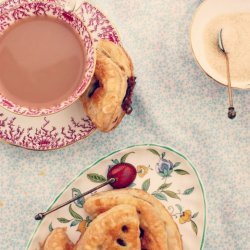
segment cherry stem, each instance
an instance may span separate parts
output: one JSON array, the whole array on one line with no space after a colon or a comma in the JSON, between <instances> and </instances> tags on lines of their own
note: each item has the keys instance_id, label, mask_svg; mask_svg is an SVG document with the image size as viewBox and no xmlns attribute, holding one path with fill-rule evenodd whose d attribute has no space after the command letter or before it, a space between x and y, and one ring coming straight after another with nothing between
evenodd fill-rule
<instances>
[{"instance_id":1,"label":"cherry stem","mask_svg":"<svg viewBox=\"0 0 250 250\"><path fill-rule=\"evenodd\" d=\"M69 204L91 193L109 184L111 184L115 182L116 180L115 178L111 178L109 179L103 183L75 197L53 208L52 209L45 212L39 213L34 217L36 221L37 220L41 220L47 215Z\"/></svg>"}]
</instances>

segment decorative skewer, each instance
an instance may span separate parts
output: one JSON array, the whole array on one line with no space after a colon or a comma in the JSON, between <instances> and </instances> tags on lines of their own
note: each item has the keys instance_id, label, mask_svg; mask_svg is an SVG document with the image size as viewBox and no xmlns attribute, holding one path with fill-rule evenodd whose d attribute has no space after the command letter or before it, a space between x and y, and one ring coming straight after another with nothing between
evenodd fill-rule
<instances>
[{"instance_id":1,"label":"decorative skewer","mask_svg":"<svg viewBox=\"0 0 250 250\"><path fill-rule=\"evenodd\" d=\"M131 183L132 184L136 177L137 172L136 171L135 167L131 164L127 163L120 163L116 165L109 169L107 176L108 180L101 184L77 196L53 208L45 212L38 213L34 218L36 219L34 220L41 220L47 215L71 203L95 191L109 184L114 188L118 188L116 189L128 187Z\"/></svg>"},{"instance_id":2,"label":"decorative skewer","mask_svg":"<svg viewBox=\"0 0 250 250\"><path fill-rule=\"evenodd\" d=\"M116 181L113 177L105 182L97 186L96 187L89 190L88 191L81 194L61 204L55 207L50 210L46 211L48 212L39 213L35 216L35 220L41 220L47 215L67 205L87 195L107 185L115 182Z\"/></svg>"}]
</instances>

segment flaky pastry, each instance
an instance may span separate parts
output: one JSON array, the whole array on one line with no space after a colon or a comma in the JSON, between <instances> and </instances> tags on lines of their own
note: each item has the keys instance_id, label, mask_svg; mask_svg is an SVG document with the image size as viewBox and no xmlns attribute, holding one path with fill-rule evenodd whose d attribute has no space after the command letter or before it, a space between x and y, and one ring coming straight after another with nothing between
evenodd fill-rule
<instances>
[{"instance_id":1,"label":"flaky pastry","mask_svg":"<svg viewBox=\"0 0 250 250\"><path fill-rule=\"evenodd\" d=\"M126 194L131 195L137 199L141 199L150 203L158 213L161 217L165 224L168 236L167 239L168 244L168 248L172 250L179 250L183 249L182 241L180 233L176 224L171 215L160 201L151 195L144 191L140 189L135 189L128 188L124 189L116 190L111 190L107 192L105 192L105 195L113 196L114 195Z\"/></svg>"},{"instance_id":2,"label":"flaky pastry","mask_svg":"<svg viewBox=\"0 0 250 250\"><path fill-rule=\"evenodd\" d=\"M139 223L139 219L135 207L128 205L118 205L105 212L102 213L95 218L91 223L76 245L75 250L141 250Z\"/></svg>"},{"instance_id":3,"label":"flaky pastry","mask_svg":"<svg viewBox=\"0 0 250 250\"><path fill-rule=\"evenodd\" d=\"M133 76L133 67L132 60L124 49L123 47L116 45L113 43L107 40L101 39L98 44L97 50L100 51L112 60L115 64L119 66L120 69L124 72L127 77L128 78L132 76Z\"/></svg>"},{"instance_id":4,"label":"flaky pastry","mask_svg":"<svg viewBox=\"0 0 250 250\"><path fill-rule=\"evenodd\" d=\"M110 195L109 192L102 192L95 195L87 199L84 205L84 207L87 213L94 217L98 216L100 214L121 204L128 204L136 208L136 210L140 219L141 237L141 241L142 249L151 250L172 250L172 248L168 248L168 236L165 224L161 217L151 204L147 201L133 196L129 194L122 193L117 190Z\"/></svg>"},{"instance_id":5,"label":"flaky pastry","mask_svg":"<svg viewBox=\"0 0 250 250\"><path fill-rule=\"evenodd\" d=\"M73 250L74 245L73 244L70 240L66 233L66 228L56 228L50 233L45 242L43 248L43 250Z\"/></svg>"},{"instance_id":6,"label":"flaky pastry","mask_svg":"<svg viewBox=\"0 0 250 250\"><path fill-rule=\"evenodd\" d=\"M132 111L131 104L132 103L131 98L132 93L135 83L135 79L133 76L133 65L128 55L122 47L106 40L100 40L97 46L97 56L95 73L90 85L84 94L81 99L83 103L84 110L98 129L104 132L107 132L115 128L119 124L126 113L130 113Z\"/></svg>"}]
</instances>

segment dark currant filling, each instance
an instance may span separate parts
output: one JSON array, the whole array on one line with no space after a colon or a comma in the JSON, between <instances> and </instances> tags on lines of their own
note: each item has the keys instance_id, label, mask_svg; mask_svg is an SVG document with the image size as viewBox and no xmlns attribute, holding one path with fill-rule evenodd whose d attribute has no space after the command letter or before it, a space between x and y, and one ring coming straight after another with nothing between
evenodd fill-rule
<instances>
[{"instance_id":1,"label":"dark currant filling","mask_svg":"<svg viewBox=\"0 0 250 250\"><path fill-rule=\"evenodd\" d=\"M140 226L140 236L138 237L143 238L144 236L144 231Z\"/></svg>"},{"instance_id":2,"label":"dark currant filling","mask_svg":"<svg viewBox=\"0 0 250 250\"><path fill-rule=\"evenodd\" d=\"M128 231L128 227L125 225L123 226L122 227L122 231L125 233L129 232Z\"/></svg>"},{"instance_id":3,"label":"dark currant filling","mask_svg":"<svg viewBox=\"0 0 250 250\"><path fill-rule=\"evenodd\" d=\"M129 77L127 81L127 88L126 93L121 106L122 106L123 111L127 114L131 114L132 110L133 110L132 105L132 97L134 88L136 84L136 77ZM96 80L92 85L88 93L88 97L91 98L95 92L100 86L99 80Z\"/></svg>"},{"instance_id":4,"label":"dark currant filling","mask_svg":"<svg viewBox=\"0 0 250 250\"><path fill-rule=\"evenodd\" d=\"M122 108L126 114L131 114L131 113L133 109L131 105L132 105L132 98L133 90L136 84L136 77L129 77L127 81L128 86L127 89L126 94L123 100L122 104Z\"/></svg>"},{"instance_id":5,"label":"dark currant filling","mask_svg":"<svg viewBox=\"0 0 250 250\"><path fill-rule=\"evenodd\" d=\"M88 93L88 97L91 98L94 93L96 90L96 89L100 87L99 81L97 79L91 87Z\"/></svg>"},{"instance_id":6,"label":"dark currant filling","mask_svg":"<svg viewBox=\"0 0 250 250\"><path fill-rule=\"evenodd\" d=\"M126 246L127 245L125 241L122 239L118 238L117 241L117 243L121 246Z\"/></svg>"}]
</instances>

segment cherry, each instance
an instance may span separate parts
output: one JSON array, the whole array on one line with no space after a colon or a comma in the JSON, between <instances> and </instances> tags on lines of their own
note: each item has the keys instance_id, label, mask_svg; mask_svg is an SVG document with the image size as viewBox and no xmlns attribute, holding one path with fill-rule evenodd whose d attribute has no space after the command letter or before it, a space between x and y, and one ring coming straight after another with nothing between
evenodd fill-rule
<instances>
[{"instance_id":1,"label":"cherry","mask_svg":"<svg viewBox=\"0 0 250 250\"><path fill-rule=\"evenodd\" d=\"M135 167L132 164L128 163L120 163L116 165L109 169L107 176L108 179L114 178L117 180L112 183L109 184L114 188L117 189L128 187L131 183L132 184L136 177L137 172Z\"/></svg>"}]
</instances>

